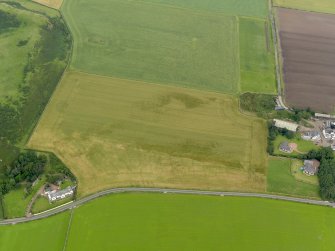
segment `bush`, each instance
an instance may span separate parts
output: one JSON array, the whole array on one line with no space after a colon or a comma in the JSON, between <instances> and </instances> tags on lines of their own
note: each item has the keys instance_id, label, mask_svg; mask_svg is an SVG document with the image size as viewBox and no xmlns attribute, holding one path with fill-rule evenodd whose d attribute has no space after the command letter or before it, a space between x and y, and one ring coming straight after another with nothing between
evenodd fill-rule
<instances>
[{"instance_id":1,"label":"bush","mask_svg":"<svg viewBox=\"0 0 335 251\"><path fill-rule=\"evenodd\" d=\"M267 117L267 114L274 111L276 103L275 100L275 96L271 95L263 94L247 93L245 93L240 96L240 103L241 107L243 110L256 113L258 116L263 117Z\"/></svg>"},{"instance_id":2,"label":"bush","mask_svg":"<svg viewBox=\"0 0 335 251\"><path fill-rule=\"evenodd\" d=\"M1 10L0 11L0 34L5 32L11 29L11 28L15 28L19 27L21 23L19 19L14 15L10 13L5 12Z\"/></svg>"}]
</instances>

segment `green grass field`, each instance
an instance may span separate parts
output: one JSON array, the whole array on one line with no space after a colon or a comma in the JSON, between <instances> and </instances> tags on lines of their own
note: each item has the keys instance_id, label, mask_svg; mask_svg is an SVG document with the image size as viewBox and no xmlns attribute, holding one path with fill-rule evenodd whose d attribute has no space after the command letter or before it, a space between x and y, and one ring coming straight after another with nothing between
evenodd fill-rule
<instances>
[{"instance_id":1,"label":"green grass field","mask_svg":"<svg viewBox=\"0 0 335 251\"><path fill-rule=\"evenodd\" d=\"M79 193L83 195L113 186L135 185L140 186L159 186L212 189L256 190L261 191L265 190L264 176L267 163L266 149L266 123L262 120L242 115L238 110L238 102L235 98L222 94L132 81L73 72L68 72L55 93L28 145L32 148L54 151L71 169L79 180Z\"/></svg>"},{"instance_id":2,"label":"green grass field","mask_svg":"<svg viewBox=\"0 0 335 251\"><path fill-rule=\"evenodd\" d=\"M7 62L0 64L0 101L4 101L6 96L15 100L19 98L19 93L18 89L21 84L24 77L24 69L28 59L28 55L33 49L35 44L40 38L40 27L47 19L38 15L31 15L31 13L23 10L14 9L5 4L0 4L0 10L2 10L17 15L17 17L22 23L20 27L0 35L0 48L6 48L0 50L0 57L2 62ZM27 40L27 44L24 46L18 46L18 42Z\"/></svg>"},{"instance_id":3,"label":"green grass field","mask_svg":"<svg viewBox=\"0 0 335 251\"><path fill-rule=\"evenodd\" d=\"M267 182L269 187L267 188L268 192L278 193L290 195L294 196L309 197L319 198L319 186L315 184L311 184L306 182L302 182L301 180L297 180L291 171L292 160L287 158L281 158L271 157L269 161L268 174Z\"/></svg>"},{"instance_id":4,"label":"green grass field","mask_svg":"<svg viewBox=\"0 0 335 251\"><path fill-rule=\"evenodd\" d=\"M239 74L238 63L238 26L236 17L210 12L204 12L153 4L144 1L98 0L88 0L80 1L64 1L62 11L74 37L74 47L71 68L82 71L102 75L153 82L230 93L236 93L238 89Z\"/></svg>"},{"instance_id":5,"label":"green grass field","mask_svg":"<svg viewBox=\"0 0 335 251\"><path fill-rule=\"evenodd\" d=\"M96 250L110 250L127 251L141 249L148 251L192 250L209 251L227 250L232 251L257 251L262 250L303 251L308 250L319 251L334 250L335 246L334 236L335 230L332 224L335 220L335 214L333 209L278 201L240 198L195 196L138 194L124 194L102 198L79 208L74 213L67 250L75 251Z\"/></svg>"},{"instance_id":6,"label":"green grass field","mask_svg":"<svg viewBox=\"0 0 335 251\"><path fill-rule=\"evenodd\" d=\"M335 14L335 1L333 0L282 0L274 0L274 5L277 6L289 8L305 10L310 11L312 11Z\"/></svg>"},{"instance_id":7,"label":"green grass field","mask_svg":"<svg viewBox=\"0 0 335 251\"><path fill-rule=\"evenodd\" d=\"M69 218L69 213L67 212L45 219L22 224L5 226L0 226L0 250L7 251L43 251L47 250L52 251L62 251L68 226Z\"/></svg>"},{"instance_id":8,"label":"green grass field","mask_svg":"<svg viewBox=\"0 0 335 251\"><path fill-rule=\"evenodd\" d=\"M237 251L257 251L261 250L294 251L331 251L335 249L335 243L334 239L335 231L332 224L335 220L334 210L330 208L272 200L249 198L215 197L207 196L160 194L137 194L133 193L107 196L96 200L75 209L65 251L103 251L107 250L130 251L139 249L149 251L159 250L163 251L178 250L218 251L222 250ZM50 218L12 226L0 226L0 250L13 251L31 251L48 250L63 250L65 238L69 221L69 212L50 217Z\"/></svg>"},{"instance_id":9,"label":"green grass field","mask_svg":"<svg viewBox=\"0 0 335 251\"><path fill-rule=\"evenodd\" d=\"M231 15L245 16L249 16L261 18L266 18L268 11L268 5L266 0L215 0L206 1L202 0L144 0L148 2L173 6L181 8L188 8L198 10L209 11L220 12Z\"/></svg>"},{"instance_id":10,"label":"green grass field","mask_svg":"<svg viewBox=\"0 0 335 251\"><path fill-rule=\"evenodd\" d=\"M276 94L275 75L274 51L270 28L268 21L245 18L239 18L239 32L240 54L240 64L241 78L240 83L242 92L249 92L273 94Z\"/></svg>"}]
</instances>

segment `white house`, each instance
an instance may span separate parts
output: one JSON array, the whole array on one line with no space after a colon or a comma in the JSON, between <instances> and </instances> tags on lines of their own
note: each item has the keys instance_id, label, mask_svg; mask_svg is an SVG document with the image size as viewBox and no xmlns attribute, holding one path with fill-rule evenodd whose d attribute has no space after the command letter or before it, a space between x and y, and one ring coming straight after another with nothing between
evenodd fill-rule
<instances>
[{"instance_id":1,"label":"white house","mask_svg":"<svg viewBox=\"0 0 335 251\"><path fill-rule=\"evenodd\" d=\"M61 190L56 190L46 191L45 194L46 195L48 196L49 202L53 202L57 200L63 199L67 197L71 196L75 193L74 192L75 187L70 187L70 186L65 189Z\"/></svg>"}]
</instances>

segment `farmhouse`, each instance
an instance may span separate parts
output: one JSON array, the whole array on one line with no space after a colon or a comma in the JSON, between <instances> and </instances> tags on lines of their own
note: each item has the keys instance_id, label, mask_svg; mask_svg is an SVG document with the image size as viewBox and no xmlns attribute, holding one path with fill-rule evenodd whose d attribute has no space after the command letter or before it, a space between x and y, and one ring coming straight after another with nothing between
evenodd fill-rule
<instances>
[{"instance_id":1,"label":"farmhouse","mask_svg":"<svg viewBox=\"0 0 335 251\"><path fill-rule=\"evenodd\" d=\"M280 144L279 149L281 151L287 153L292 153L293 149L292 148L288 142L284 142Z\"/></svg>"},{"instance_id":2,"label":"farmhouse","mask_svg":"<svg viewBox=\"0 0 335 251\"><path fill-rule=\"evenodd\" d=\"M317 141L321 140L321 136L319 132L317 131L305 131L307 132L303 132L301 135L302 139L306 140Z\"/></svg>"},{"instance_id":3,"label":"farmhouse","mask_svg":"<svg viewBox=\"0 0 335 251\"><path fill-rule=\"evenodd\" d=\"M294 123L282 120L274 119L274 124L276 127L284 129L284 128L290 131L296 132L299 126L299 125Z\"/></svg>"},{"instance_id":4,"label":"farmhouse","mask_svg":"<svg viewBox=\"0 0 335 251\"><path fill-rule=\"evenodd\" d=\"M302 167L303 171L306 175L311 176L315 175L318 171L319 165L320 167L320 162L318 160L312 159L314 160L305 160L304 162L304 166Z\"/></svg>"},{"instance_id":5,"label":"farmhouse","mask_svg":"<svg viewBox=\"0 0 335 251\"><path fill-rule=\"evenodd\" d=\"M63 199L65 198L73 195L74 191L75 188L70 186L65 189L61 190L54 190L56 189L50 190L46 190L44 194L48 196L49 202L53 202L57 200Z\"/></svg>"}]
</instances>

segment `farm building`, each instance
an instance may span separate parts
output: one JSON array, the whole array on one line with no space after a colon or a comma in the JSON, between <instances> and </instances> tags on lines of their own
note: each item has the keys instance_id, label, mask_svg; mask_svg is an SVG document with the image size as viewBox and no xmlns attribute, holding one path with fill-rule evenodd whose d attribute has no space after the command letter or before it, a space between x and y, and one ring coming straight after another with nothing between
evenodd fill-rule
<instances>
[{"instance_id":1,"label":"farm building","mask_svg":"<svg viewBox=\"0 0 335 251\"><path fill-rule=\"evenodd\" d=\"M290 131L296 132L299 126L299 125L294 123L282 120L274 119L274 125L279 128L286 129Z\"/></svg>"},{"instance_id":2,"label":"farm building","mask_svg":"<svg viewBox=\"0 0 335 251\"><path fill-rule=\"evenodd\" d=\"M292 148L288 142L284 142L280 144L279 149L281 151L287 153L292 153L293 149Z\"/></svg>"},{"instance_id":3,"label":"farm building","mask_svg":"<svg viewBox=\"0 0 335 251\"><path fill-rule=\"evenodd\" d=\"M306 175L311 176L315 175L318 171L319 165L320 167L320 162L318 160L312 159L314 160L305 160L304 162L304 166L302 167L303 171Z\"/></svg>"},{"instance_id":4,"label":"farm building","mask_svg":"<svg viewBox=\"0 0 335 251\"><path fill-rule=\"evenodd\" d=\"M319 113L315 113L315 117L317 118L328 119L335 119L335 116L333 115Z\"/></svg>"},{"instance_id":5,"label":"farm building","mask_svg":"<svg viewBox=\"0 0 335 251\"><path fill-rule=\"evenodd\" d=\"M70 186L65 189L61 190L46 190L44 194L48 196L49 202L53 202L57 200L63 199L65 198L73 195L75 187L70 187Z\"/></svg>"},{"instance_id":6,"label":"farm building","mask_svg":"<svg viewBox=\"0 0 335 251\"><path fill-rule=\"evenodd\" d=\"M321 136L319 132L317 131L305 131L307 132L303 132L301 135L302 139L306 140L317 141L321 140Z\"/></svg>"}]
</instances>

